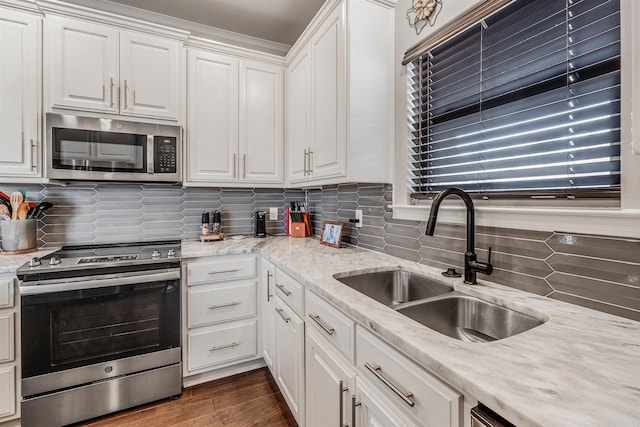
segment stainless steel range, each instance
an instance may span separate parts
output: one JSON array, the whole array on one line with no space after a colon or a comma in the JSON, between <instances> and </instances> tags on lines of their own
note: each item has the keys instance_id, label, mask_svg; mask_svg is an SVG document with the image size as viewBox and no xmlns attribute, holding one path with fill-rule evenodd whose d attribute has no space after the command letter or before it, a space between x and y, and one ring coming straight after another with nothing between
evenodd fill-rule
<instances>
[{"instance_id":1,"label":"stainless steel range","mask_svg":"<svg viewBox=\"0 0 640 427\"><path fill-rule=\"evenodd\" d=\"M22 364L22 394L21 409L23 426L62 426L167 397L179 395L182 391L180 289L180 241L66 247L42 259L35 258L17 270L20 281Z\"/></svg>"}]
</instances>

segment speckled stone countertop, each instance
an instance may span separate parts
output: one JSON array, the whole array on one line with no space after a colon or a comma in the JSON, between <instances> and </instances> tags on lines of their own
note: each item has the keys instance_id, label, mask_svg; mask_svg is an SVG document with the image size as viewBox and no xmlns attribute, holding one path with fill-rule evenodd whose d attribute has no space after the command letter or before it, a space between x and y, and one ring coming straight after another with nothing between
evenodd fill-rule
<instances>
[{"instance_id":1,"label":"speckled stone countertop","mask_svg":"<svg viewBox=\"0 0 640 427\"><path fill-rule=\"evenodd\" d=\"M258 240L228 241L220 245L183 242L183 257L260 251L263 255L312 290L329 300L362 324L372 329L424 366L436 373L458 390L481 401L520 427L529 426L544 427L595 426L640 427L640 323L611 315L527 293L481 280L477 286L465 285L461 279L448 279L441 276L440 270L387 255L352 247L337 249L320 245L318 240L281 237ZM374 271L398 267L449 282L456 290L547 320L543 325L512 337L489 343L465 343L438 333L353 290L334 279L334 275L358 271Z\"/></svg>"},{"instance_id":2,"label":"speckled stone countertop","mask_svg":"<svg viewBox=\"0 0 640 427\"><path fill-rule=\"evenodd\" d=\"M52 247L50 248L46 248L40 249L36 252L28 253L29 254L10 255L0 254L0 273L14 273L20 266L29 261L34 257L43 257L52 253L60 249L59 247Z\"/></svg>"}]
</instances>

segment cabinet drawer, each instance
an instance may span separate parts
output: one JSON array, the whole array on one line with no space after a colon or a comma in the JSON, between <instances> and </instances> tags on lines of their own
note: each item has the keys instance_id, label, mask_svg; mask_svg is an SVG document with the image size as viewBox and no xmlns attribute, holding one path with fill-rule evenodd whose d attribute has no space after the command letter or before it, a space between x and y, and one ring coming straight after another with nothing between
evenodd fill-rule
<instances>
[{"instance_id":1,"label":"cabinet drawer","mask_svg":"<svg viewBox=\"0 0 640 427\"><path fill-rule=\"evenodd\" d=\"M257 325L255 320L233 323L211 328L200 328L188 332L188 370L193 371L202 368L251 357L257 356Z\"/></svg>"},{"instance_id":2,"label":"cabinet drawer","mask_svg":"<svg viewBox=\"0 0 640 427\"><path fill-rule=\"evenodd\" d=\"M16 391L15 387L16 383L15 378L15 366L10 366L1 368L0 369L0 418L8 417L14 415L16 412Z\"/></svg>"},{"instance_id":3,"label":"cabinet drawer","mask_svg":"<svg viewBox=\"0 0 640 427\"><path fill-rule=\"evenodd\" d=\"M354 358L355 332L355 322L323 299L312 292L306 292L306 306L307 318L306 323L308 328L313 328L319 331L322 335L336 346L352 363Z\"/></svg>"},{"instance_id":4,"label":"cabinet drawer","mask_svg":"<svg viewBox=\"0 0 640 427\"><path fill-rule=\"evenodd\" d=\"M238 283L206 285L194 287L188 290L188 327L201 326L226 321L243 319L244 318L256 316L256 281Z\"/></svg>"},{"instance_id":5,"label":"cabinet drawer","mask_svg":"<svg viewBox=\"0 0 640 427\"><path fill-rule=\"evenodd\" d=\"M304 286L286 273L277 268L276 273L275 284L276 290L276 294L293 309L296 313L302 317L304 317Z\"/></svg>"},{"instance_id":6,"label":"cabinet drawer","mask_svg":"<svg viewBox=\"0 0 640 427\"><path fill-rule=\"evenodd\" d=\"M447 385L370 332L358 326L356 337L357 368L366 379L373 384L386 396L395 401L397 405L428 426L453 426L457 427L461 426L460 413L461 395ZM409 393L413 396L403 397L400 395ZM409 402L414 402L413 408Z\"/></svg>"},{"instance_id":7,"label":"cabinet drawer","mask_svg":"<svg viewBox=\"0 0 640 427\"><path fill-rule=\"evenodd\" d=\"M190 262L187 266L188 284L191 285L248 278L254 278L256 274L256 261L254 256L249 257L222 257L205 261Z\"/></svg>"},{"instance_id":8,"label":"cabinet drawer","mask_svg":"<svg viewBox=\"0 0 640 427\"><path fill-rule=\"evenodd\" d=\"M0 277L0 308L14 307L14 277Z\"/></svg>"},{"instance_id":9,"label":"cabinet drawer","mask_svg":"<svg viewBox=\"0 0 640 427\"><path fill-rule=\"evenodd\" d=\"M8 362L14 360L14 344L15 332L14 323L15 313L8 313L6 314L0 314L0 363Z\"/></svg>"}]
</instances>

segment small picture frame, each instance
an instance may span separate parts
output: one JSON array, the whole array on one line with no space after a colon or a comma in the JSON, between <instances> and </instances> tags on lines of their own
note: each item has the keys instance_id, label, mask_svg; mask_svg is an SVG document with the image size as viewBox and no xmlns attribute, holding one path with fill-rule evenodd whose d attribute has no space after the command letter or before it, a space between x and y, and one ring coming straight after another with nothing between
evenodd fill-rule
<instances>
[{"instance_id":1,"label":"small picture frame","mask_svg":"<svg viewBox=\"0 0 640 427\"><path fill-rule=\"evenodd\" d=\"M342 237L343 227L343 223L335 221L328 221L323 221L322 232L320 238L320 243L324 245L331 246L339 249Z\"/></svg>"}]
</instances>

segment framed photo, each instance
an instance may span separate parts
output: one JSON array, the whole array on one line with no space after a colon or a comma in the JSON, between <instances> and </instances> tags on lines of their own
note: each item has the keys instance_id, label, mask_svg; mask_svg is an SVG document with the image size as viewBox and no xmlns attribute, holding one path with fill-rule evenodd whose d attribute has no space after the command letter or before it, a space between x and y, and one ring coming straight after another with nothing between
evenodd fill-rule
<instances>
[{"instance_id":1,"label":"framed photo","mask_svg":"<svg viewBox=\"0 0 640 427\"><path fill-rule=\"evenodd\" d=\"M341 222L333 221L324 221L321 235L320 240L321 244L338 248L340 247L343 229L343 225Z\"/></svg>"}]
</instances>

